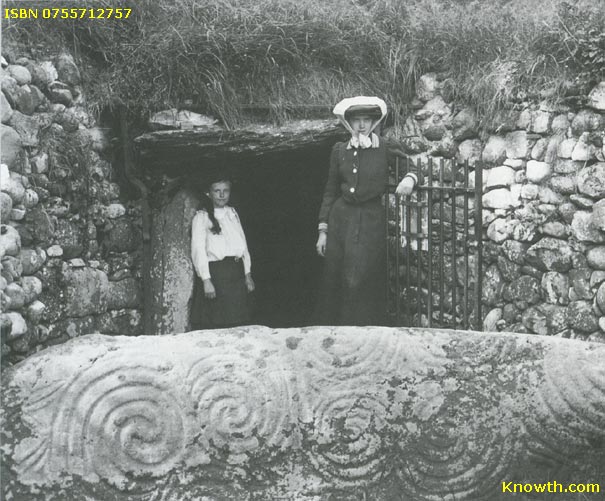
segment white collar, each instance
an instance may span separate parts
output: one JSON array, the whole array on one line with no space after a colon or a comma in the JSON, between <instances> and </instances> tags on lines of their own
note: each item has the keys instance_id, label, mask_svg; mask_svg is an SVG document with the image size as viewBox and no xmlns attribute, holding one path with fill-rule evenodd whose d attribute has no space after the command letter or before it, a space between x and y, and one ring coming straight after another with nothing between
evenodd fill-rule
<instances>
[{"instance_id":1,"label":"white collar","mask_svg":"<svg viewBox=\"0 0 605 501\"><path fill-rule=\"evenodd\" d=\"M347 145L347 149L358 149L379 148L379 137L375 133L371 133L370 137L362 135L356 137L352 137L349 141Z\"/></svg>"}]
</instances>

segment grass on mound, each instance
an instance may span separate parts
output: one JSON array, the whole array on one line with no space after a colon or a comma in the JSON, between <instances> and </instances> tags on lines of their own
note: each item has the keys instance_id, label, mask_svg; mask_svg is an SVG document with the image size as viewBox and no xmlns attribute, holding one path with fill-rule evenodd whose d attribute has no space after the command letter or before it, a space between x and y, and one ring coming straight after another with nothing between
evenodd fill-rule
<instances>
[{"instance_id":1,"label":"grass on mound","mask_svg":"<svg viewBox=\"0 0 605 501\"><path fill-rule=\"evenodd\" d=\"M245 121L246 106L267 106L276 122L287 118L292 107L329 107L343 97L356 94L380 95L397 111L405 113L414 93L414 85L420 74L437 71L450 98L477 107L481 116L490 116L515 101L541 96L556 101L578 86L587 86L605 78L605 0L458 0L82 0L73 5L127 7L133 9L129 19L27 20L3 20L4 41L20 47L54 48L63 46L74 52L82 61L89 104L94 111L123 102L134 115L145 116L151 111L184 105L220 118L228 126L236 126ZM4 7L37 5L23 2L6 2ZM39 7L48 7L53 2L39 2Z\"/></svg>"}]
</instances>

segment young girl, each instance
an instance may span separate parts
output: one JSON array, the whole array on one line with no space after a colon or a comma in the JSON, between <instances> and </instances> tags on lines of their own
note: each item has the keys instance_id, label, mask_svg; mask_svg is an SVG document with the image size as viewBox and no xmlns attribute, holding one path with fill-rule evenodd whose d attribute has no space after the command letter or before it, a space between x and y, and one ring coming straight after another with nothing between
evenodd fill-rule
<instances>
[{"instance_id":1,"label":"young girl","mask_svg":"<svg viewBox=\"0 0 605 501\"><path fill-rule=\"evenodd\" d=\"M316 246L317 253L325 258L323 280L318 303L318 322L325 325L381 325L386 321L386 230L385 213L381 198L386 191L389 175L389 165L394 158L395 145L387 145L385 140L373 132L387 114L385 101L375 97L359 96L342 100L332 110L351 135L351 140L334 145L331 155L329 172L319 216L319 235ZM409 172L396 189L397 195L410 195L418 179L417 174Z\"/></svg>"},{"instance_id":2,"label":"young girl","mask_svg":"<svg viewBox=\"0 0 605 501\"><path fill-rule=\"evenodd\" d=\"M251 261L244 232L235 208L228 206L231 192L231 181L222 174L212 180L206 193L210 203L207 209L198 211L192 220L192 234L191 249L192 261L197 275L192 312L192 329L226 327L246 324L250 318L248 293L253 291L255 287L251 274Z\"/></svg>"}]
</instances>

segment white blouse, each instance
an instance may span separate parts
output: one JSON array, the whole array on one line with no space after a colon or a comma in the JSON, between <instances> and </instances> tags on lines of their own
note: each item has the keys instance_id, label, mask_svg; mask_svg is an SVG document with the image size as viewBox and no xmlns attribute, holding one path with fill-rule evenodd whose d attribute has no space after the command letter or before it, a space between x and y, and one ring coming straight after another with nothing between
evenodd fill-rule
<instances>
[{"instance_id":1,"label":"white blouse","mask_svg":"<svg viewBox=\"0 0 605 501\"><path fill-rule=\"evenodd\" d=\"M211 231L212 223L207 212L202 210L197 212L193 219L192 226L191 254L194 267L198 276L203 280L210 279L209 262L221 260L226 257L234 257L243 259L244 269L246 274L250 273L251 267L251 261L244 232L237 213L233 207L228 206L223 208L215 208L214 214L221 228L221 233L215 234Z\"/></svg>"}]
</instances>

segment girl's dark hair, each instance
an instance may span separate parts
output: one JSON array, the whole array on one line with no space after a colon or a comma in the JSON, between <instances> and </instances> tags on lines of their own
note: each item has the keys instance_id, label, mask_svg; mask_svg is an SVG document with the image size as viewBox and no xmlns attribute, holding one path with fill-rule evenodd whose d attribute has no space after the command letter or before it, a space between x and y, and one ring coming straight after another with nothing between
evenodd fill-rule
<instances>
[{"instance_id":1,"label":"girl's dark hair","mask_svg":"<svg viewBox=\"0 0 605 501\"><path fill-rule=\"evenodd\" d=\"M214 234L221 234L221 228L219 223L215 216L214 211L214 206L211 199L205 195L204 198L205 206L204 208L208 214L211 222L212 222L211 232ZM217 173L211 177L209 179L206 184L206 191L210 191L213 184L221 182L225 182L232 185L232 181L228 175L224 173Z\"/></svg>"}]
</instances>

